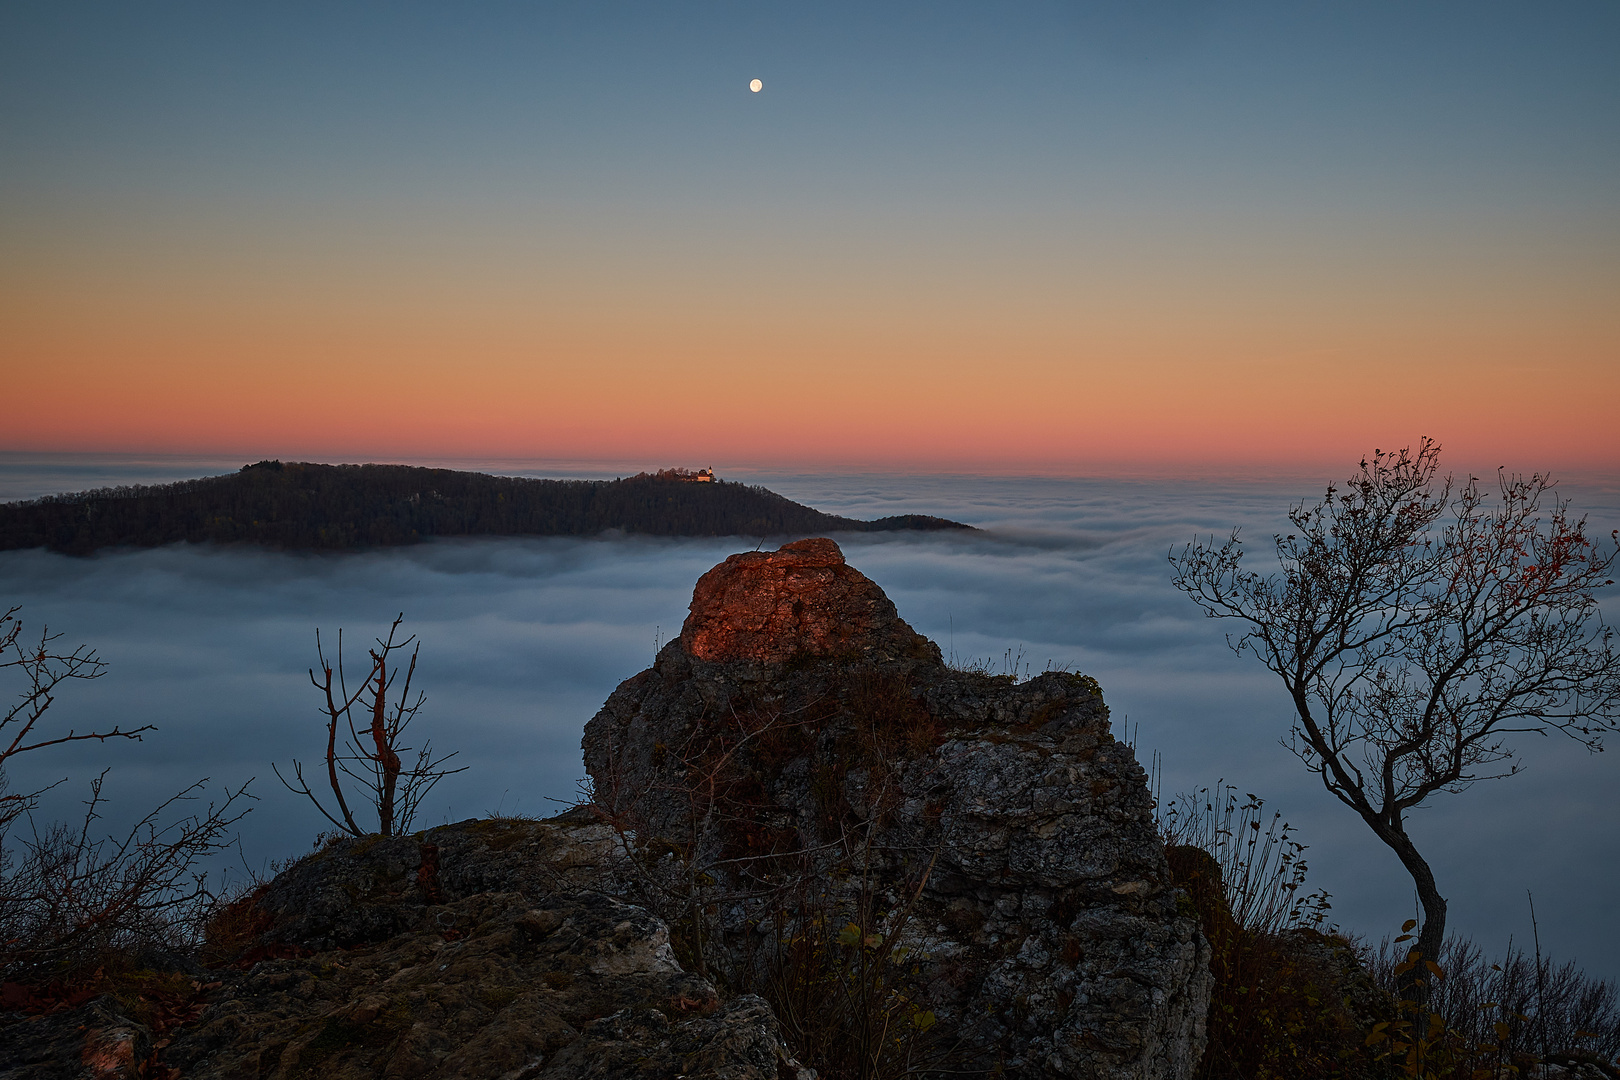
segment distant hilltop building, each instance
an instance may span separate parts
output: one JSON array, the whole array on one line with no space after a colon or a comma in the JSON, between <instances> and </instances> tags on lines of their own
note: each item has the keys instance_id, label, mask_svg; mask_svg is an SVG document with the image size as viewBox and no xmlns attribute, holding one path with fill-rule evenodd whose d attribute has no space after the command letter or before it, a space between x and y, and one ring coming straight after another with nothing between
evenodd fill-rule
<instances>
[{"instance_id":1,"label":"distant hilltop building","mask_svg":"<svg viewBox=\"0 0 1620 1080\"><path fill-rule=\"evenodd\" d=\"M656 479L686 482L714 482L718 479L712 467L695 471L682 468L662 469L655 474Z\"/></svg>"}]
</instances>

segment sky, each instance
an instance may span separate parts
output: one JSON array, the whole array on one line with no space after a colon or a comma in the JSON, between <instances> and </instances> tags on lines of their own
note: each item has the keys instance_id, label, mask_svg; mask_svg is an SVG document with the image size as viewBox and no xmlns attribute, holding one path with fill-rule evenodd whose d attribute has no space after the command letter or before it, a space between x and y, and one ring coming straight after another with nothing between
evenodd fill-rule
<instances>
[{"instance_id":1,"label":"sky","mask_svg":"<svg viewBox=\"0 0 1620 1080\"><path fill-rule=\"evenodd\" d=\"M620 539L507 538L443 541L402 549L325 556L184 545L73 558L37 551L0 552L0 605L21 604L25 621L95 648L109 666L103 679L59 691L50 721L83 730L110 718L159 728L141 743L112 749L93 744L26 755L9 762L14 791L59 781L40 817L75 818L90 778L110 764L103 827L111 830L203 776L212 792L250 780L259 800L242 825L240 859L256 870L307 851L327 824L312 806L280 787L269 766L317 760L325 743L318 698L308 681L318 627L329 645L340 626L350 647L382 632L400 610L423 644L417 684L428 696L414 731L469 768L434 791L418 825L505 812L547 816L578 796L581 729L619 682L650 665L656 646L677 634L698 576L731 553L756 547L757 538ZM946 513L985 528L977 534L855 534L839 538L852 565L879 582L908 621L959 662L1066 666L1099 679L1118 735L1133 742L1164 800L1223 779L1282 813L1307 845L1308 887L1331 893L1333 922L1376 943L1414 914L1411 883L1392 854L1281 745L1291 707L1281 684L1255 660L1232 655L1223 639L1230 626L1207 618L1171 586L1166 555L1176 544L1242 525L1258 569L1288 504L1321 489L1295 482L759 474L775 490L825 510L865 518L905 512ZM1532 936L1526 892L1533 892L1542 949L1596 977L1620 978L1620 931L1612 901L1620 887L1620 745L1596 756L1559 736L1516 738L1523 774L1432 799L1409 823L1450 904L1449 926L1497 956ZM1565 486L1598 533L1620 525L1620 483ZM26 488L26 475L14 468L5 495ZM1618 588L1603 597L1612 623Z\"/></svg>"},{"instance_id":2,"label":"sky","mask_svg":"<svg viewBox=\"0 0 1620 1080\"><path fill-rule=\"evenodd\" d=\"M1436 437L1459 460L1603 472L1620 464L1620 5L1606 0L1524 3L1030 3L61 4L14 1L0 7L0 450L338 459L490 457L1033 474L1264 470L1347 463L1369 449Z\"/></svg>"}]
</instances>

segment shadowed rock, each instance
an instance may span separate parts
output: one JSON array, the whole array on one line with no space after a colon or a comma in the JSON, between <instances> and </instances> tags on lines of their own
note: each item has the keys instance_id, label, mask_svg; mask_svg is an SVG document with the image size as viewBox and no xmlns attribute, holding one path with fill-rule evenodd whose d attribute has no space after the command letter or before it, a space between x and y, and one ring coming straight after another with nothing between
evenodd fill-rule
<instances>
[{"instance_id":1,"label":"shadowed rock","mask_svg":"<svg viewBox=\"0 0 1620 1080\"><path fill-rule=\"evenodd\" d=\"M646 910L614 897L617 837L587 814L574 813L546 821L470 821L403 838L344 840L282 872L254 906L268 923L251 944L276 954L226 978L206 1011L164 1050L159 1063L195 1080L323 1076L331 1080L408 1076L466 1080L563 1080L691 1075L767 1080L798 1075L770 1009L757 997L739 996L723 1003L710 981L683 970L670 949L668 926Z\"/></svg>"},{"instance_id":2,"label":"shadowed rock","mask_svg":"<svg viewBox=\"0 0 1620 1080\"><path fill-rule=\"evenodd\" d=\"M153 1038L150 1003L107 996L54 1015L0 1016L0 1076L8 1080L130 1080L185 1077L189 1080L379 1080L388 1076L457 1080L637 1080L686 1075L742 1080L793 1080L801 1075L767 1003L746 993L722 1000L710 980L684 970L672 954L668 927L648 910L616 898L619 838L588 813L576 812L546 821L472 820L408 837L342 839L283 871L260 895L241 901L235 956L208 975L189 1022Z\"/></svg>"}]
</instances>

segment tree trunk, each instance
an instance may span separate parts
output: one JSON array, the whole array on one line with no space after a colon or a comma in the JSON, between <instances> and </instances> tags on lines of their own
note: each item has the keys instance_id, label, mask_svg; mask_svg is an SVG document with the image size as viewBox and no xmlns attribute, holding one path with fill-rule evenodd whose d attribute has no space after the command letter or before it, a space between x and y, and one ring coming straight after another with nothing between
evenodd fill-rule
<instances>
[{"instance_id":1,"label":"tree trunk","mask_svg":"<svg viewBox=\"0 0 1620 1080\"><path fill-rule=\"evenodd\" d=\"M392 747L386 724L386 703L385 696L387 688L386 655L373 652L375 685L371 731L375 748L374 759L380 767L382 776L378 792L379 832L384 836L392 836L396 785L401 768L400 760Z\"/></svg>"},{"instance_id":2,"label":"tree trunk","mask_svg":"<svg viewBox=\"0 0 1620 1080\"><path fill-rule=\"evenodd\" d=\"M1439 893L1432 871L1403 830L1379 830L1379 834L1395 852L1412 877L1423 912L1422 922L1415 946L1420 962L1400 980L1402 995L1423 1004L1428 998L1427 988L1436 977L1426 965L1430 963L1438 964L1445 933L1447 902Z\"/></svg>"}]
</instances>

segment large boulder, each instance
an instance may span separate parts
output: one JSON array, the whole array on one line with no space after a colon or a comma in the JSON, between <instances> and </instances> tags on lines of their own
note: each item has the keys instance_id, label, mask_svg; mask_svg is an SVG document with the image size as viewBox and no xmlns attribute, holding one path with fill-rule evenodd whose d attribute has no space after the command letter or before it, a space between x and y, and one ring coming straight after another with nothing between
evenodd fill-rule
<instances>
[{"instance_id":1,"label":"large boulder","mask_svg":"<svg viewBox=\"0 0 1620 1080\"><path fill-rule=\"evenodd\" d=\"M103 995L74 1008L41 1014L0 1013L0 1077L4 1080L141 1080L144 1064L154 1048L152 1026L136 1018L112 995Z\"/></svg>"},{"instance_id":2,"label":"large boulder","mask_svg":"<svg viewBox=\"0 0 1620 1080\"><path fill-rule=\"evenodd\" d=\"M781 663L805 656L897 656L938 654L938 649L901 620L893 603L874 582L848 564L836 543L828 538L812 538L788 544L773 552L750 552L733 555L700 578L679 640L687 654L704 662L739 661Z\"/></svg>"},{"instance_id":3,"label":"large boulder","mask_svg":"<svg viewBox=\"0 0 1620 1080\"><path fill-rule=\"evenodd\" d=\"M912 631L877 585L847 565L832 540L815 539L729 559L700 579L682 635L661 650L653 666L622 684L585 728L584 750L598 811L626 837L638 897L678 929L677 951L736 987L764 991L801 1035L818 1030L803 1009L833 1009L853 985L915 1055L942 1068L999 1070L1028 1077L1179 1078L1190 1076L1202 1052L1209 985L1207 948L1191 908L1171 882L1142 768L1129 747L1113 740L1101 692L1089 677L1053 671L1025 681L948 668L934 645ZM844 1038L863 1037L845 1022Z\"/></svg>"}]
</instances>

